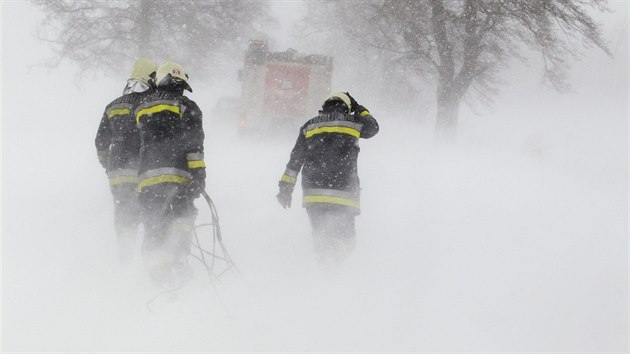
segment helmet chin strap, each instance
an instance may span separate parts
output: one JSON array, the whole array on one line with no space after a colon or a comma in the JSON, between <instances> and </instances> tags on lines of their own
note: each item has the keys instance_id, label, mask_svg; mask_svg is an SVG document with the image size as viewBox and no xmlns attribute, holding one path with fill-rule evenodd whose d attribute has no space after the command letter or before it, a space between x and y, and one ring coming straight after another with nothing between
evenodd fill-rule
<instances>
[{"instance_id":1,"label":"helmet chin strap","mask_svg":"<svg viewBox=\"0 0 630 354\"><path fill-rule=\"evenodd\" d=\"M137 80L133 79L129 79L123 91L123 95L125 95L131 93L137 93L144 92L150 89L150 87L147 83Z\"/></svg>"},{"instance_id":2,"label":"helmet chin strap","mask_svg":"<svg viewBox=\"0 0 630 354\"><path fill-rule=\"evenodd\" d=\"M183 95L185 90L192 92L190 85L185 81L177 78L173 78L169 73L163 80L158 83L158 90L166 90L170 91L175 92L180 95Z\"/></svg>"}]
</instances>

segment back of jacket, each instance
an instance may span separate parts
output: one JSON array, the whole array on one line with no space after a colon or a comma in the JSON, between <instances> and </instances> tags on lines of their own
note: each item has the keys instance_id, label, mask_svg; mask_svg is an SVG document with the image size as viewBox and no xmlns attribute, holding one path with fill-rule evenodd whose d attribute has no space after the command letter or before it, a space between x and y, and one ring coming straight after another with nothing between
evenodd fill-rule
<instances>
[{"instance_id":1,"label":"back of jacket","mask_svg":"<svg viewBox=\"0 0 630 354\"><path fill-rule=\"evenodd\" d=\"M151 90L140 93L135 92L124 95L116 99L106 106L104 113L101 120L95 140L95 144L99 155L99 159L110 175L110 182L117 184L111 178L118 178L125 174L130 180L133 176L137 176L137 171L139 163L140 145L140 138L135 119L134 111L144 97L152 92Z\"/></svg>"},{"instance_id":2,"label":"back of jacket","mask_svg":"<svg viewBox=\"0 0 630 354\"><path fill-rule=\"evenodd\" d=\"M184 96L168 91L157 91L145 97L136 110L136 121L140 130L141 143L139 175L141 180L140 188L147 185L165 182L186 183L192 178L190 170L200 166L194 164L203 160L203 148L204 134L202 124L202 113L196 103ZM153 178L152 182L141 182L149 178Z\"/></svg>"},{"instance_id":3,"label":"back of jacket","mask_svg":"<svg viewBox=\"0 0 630 354\"><path fill-rule=\"evenodd\" d=\"M301 128L284 175L280 181L294 185L298 173L302 170L302 185L304 192L304 205L313 202L324 202L359 207L359 181L357 167L357 162L359 151L359 138L370 138L378 133L379 127L377 122L367 110L363 108L352 114L337 112L323 112L318 116L306 122Z\"/></svg>"}]
</instances>

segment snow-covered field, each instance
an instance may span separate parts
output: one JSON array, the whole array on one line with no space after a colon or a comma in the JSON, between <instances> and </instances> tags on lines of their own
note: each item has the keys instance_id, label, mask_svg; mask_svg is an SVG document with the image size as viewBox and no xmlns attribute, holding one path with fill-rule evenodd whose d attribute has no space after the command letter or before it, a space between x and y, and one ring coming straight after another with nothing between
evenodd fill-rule
<instances>
[{"instance_id":1,"label":"snow-covered field","mask_svg":"<svg viewBox=\"0 0 630 354\"><path fill-rule=\"evenodd\" d=\"M306 213L299 207L300 191L296 190L293 209L284 210L276 203L277 181L283 171L295 137L256 142L239 140L231 127L210 115L218 90L190 79L195 92L191 96L205 112L207 189L217 205L226 244L243 277L226 275L221 284L211 285L200 269L175 302L160 302L153 313L144 305L156 293L140 263L124 268L117 266L112 205L105 175L97 161L93 141L103 107L121 91L125 78L90 77L77 86L69 64L52 73L34 66L48 51L29 37L29 22L3 21L2 174L2 350L6 352L359 352L622 352L628 350L628 119L627 55L613 60L596 53L577 66L574 95L560 95L534 85L536 79L507 87L493 107L475 115L463 107L458 141L451 147L434 145L431 123L418 123L409 117L391 116L369 101L363 102L381 123L381 134L362 142L359 167L363 190L363 214L357 218L358 246L353 258L337 272L321 272L313 261Z\"/></svg>"}]
</instances>

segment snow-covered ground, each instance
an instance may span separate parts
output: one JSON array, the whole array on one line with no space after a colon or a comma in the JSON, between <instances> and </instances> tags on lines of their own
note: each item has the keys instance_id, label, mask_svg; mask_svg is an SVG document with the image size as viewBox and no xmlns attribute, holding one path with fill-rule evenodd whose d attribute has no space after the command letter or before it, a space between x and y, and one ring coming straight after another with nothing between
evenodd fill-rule
<instances>
[{"instance_id":1,"label":"snow-covered ground","mask_svg":"<svg viewBox=\"0 0 630 354\"><path fill-rule=\"evenodd\" d=\"M359 166L363 190L363 213L358 218L358 247L352 259L335 273L319 271L312 256L307 216L299 206L300 190L296 190L293 209L283 210L275 201L278 183L295 137L253 142L239 139L232 128L210 115L218 90L190 79L195 92L189 96L205 111L207 188L218 207L226 246L243 274L242 278L226 275L221 284L211 285L200 270L174 303L160 302L152 314L144 305L156 293L140 263L123 269L117 265L111 200L105 175L97 161L93 141L103 107L122 90L125 78L89 77L77 87L70 64L51 72L32 66L49 52L30 37L32 23L3 20L2 317L2 350L8 352L200 352L223 351L256 352L390 352L401 351L416 352L619 352L628 350L628 119L627 55L611 60L593 51L575 70L576 93L563 96L537 86L535 78L507 86L493 107L475 115L463 108L458 141L451 147L434 145L431 125L392 115L363 101L381 123L381 134L362 142ZM6 6L3 19L23 14L18 6Z\"/></svg>"}]
</instances>

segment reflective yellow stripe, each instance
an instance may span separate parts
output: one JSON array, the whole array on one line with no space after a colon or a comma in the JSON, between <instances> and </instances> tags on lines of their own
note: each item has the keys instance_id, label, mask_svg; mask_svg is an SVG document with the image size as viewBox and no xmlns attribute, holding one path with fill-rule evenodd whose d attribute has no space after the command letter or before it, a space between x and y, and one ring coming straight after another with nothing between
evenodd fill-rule
<instances>
[{"instance_id":1,"label":"reflective yellow stripe","mask_svg":"<svg viewBox=\"0 0 630 354\"><path fill-rule=\"evenodd\" d=\"M356 208L360 208L360 204L358 201L345 198L326 196L303 196L303 203L327 203L348 206Z\"/></svg>"},{"instance_id":2,"label":"reflective yellow stripe","mask_svg":"<svg viewBox=\"0 0 630 354\"><path fill-rule=\"evenodd\" d=\"M361 112L360 115L362 117L364 117L370 115L370 112L367 110L365 110Z\"/></svg>"},{"instance_id":3,"label":"reflective yellow stripe","mask_svg":"<svg viewBox=\"0 0 630 354\"><path fill-rule=\"evenodd\" d=\"M187 184L191 181L187 178L175 175L159 175L161 176L152 177L141 180L138 185L138 191L142 191L143 188L148 186L165 183Z\"/></svg>"},{"instance_id":4,"label":"reflective yellow stripe","mask_svg":"<svg viewBox=\"0 0 630 354\"><path fill-rule=\"evenodd\" d=\"M126 108L120 108L118 109L112 109L112 110L108 112L108 118L111 118L118 115L127 115L131 113L131 110Z\"/></svg>"},{"instance_id":5,"label":"reflective yellow stripe","mask_svg":"<svg viewBox=\"0 0 630 354\"><path fill-rule=\"evenodd\" d=\"M111 187L112 186L122 184L137 184L139 179L135 176L119 176L117 177L113 177L109 179L109 183Z\"/></svg>"},{"instance_id":6,"label":"reflective yellow stripe","mask_svg":"<svg viewBox=\"0 0 630 354\"><path fill-rule=\"evenodd\" d=\"M187 162L189 170L190 169L199 168L205 168L206 166L204 161L202 160L190 160Z\"/></svg>"},{"instance_id":7,"label":"reflective yellow stripe","mask_svg":"<svg viewBox=\"0 0 630 354\"><path fill-rule=\"evenodd\" d=\"M139 123L139 120L142 115L147 115L157 113L164 111L170 111L176 113L181 117L181 112L179 106L170 105L164 104L157 104L159 105L152 106L141 110L137 113L136 118L136 122Z\"/></svg>"},{"instance_id":8,"label":"reflective yellow stripe","mask_svg":"<svg viewBox=\"0 0 630 354\"><path fill-rule=\"evenodd\" d=\"M296 182L296 177L289 176L285 174L281 177L281 181L292 184L295 184Z\"/></svg>"},{"instance_id":9,"label":"reflective yellow stripe","mask_svg":"<svg viewBox=\"0 0 630 354\"><path fill-rule=\"evenodd\" d=\"M309 138L314 135L322 133L341 133L350 135L359 138L361 133L357 130L352 128L338 126L336 127L322 127L316 128L306 132L306 138Z\"/></svg>"}]
</instances>

